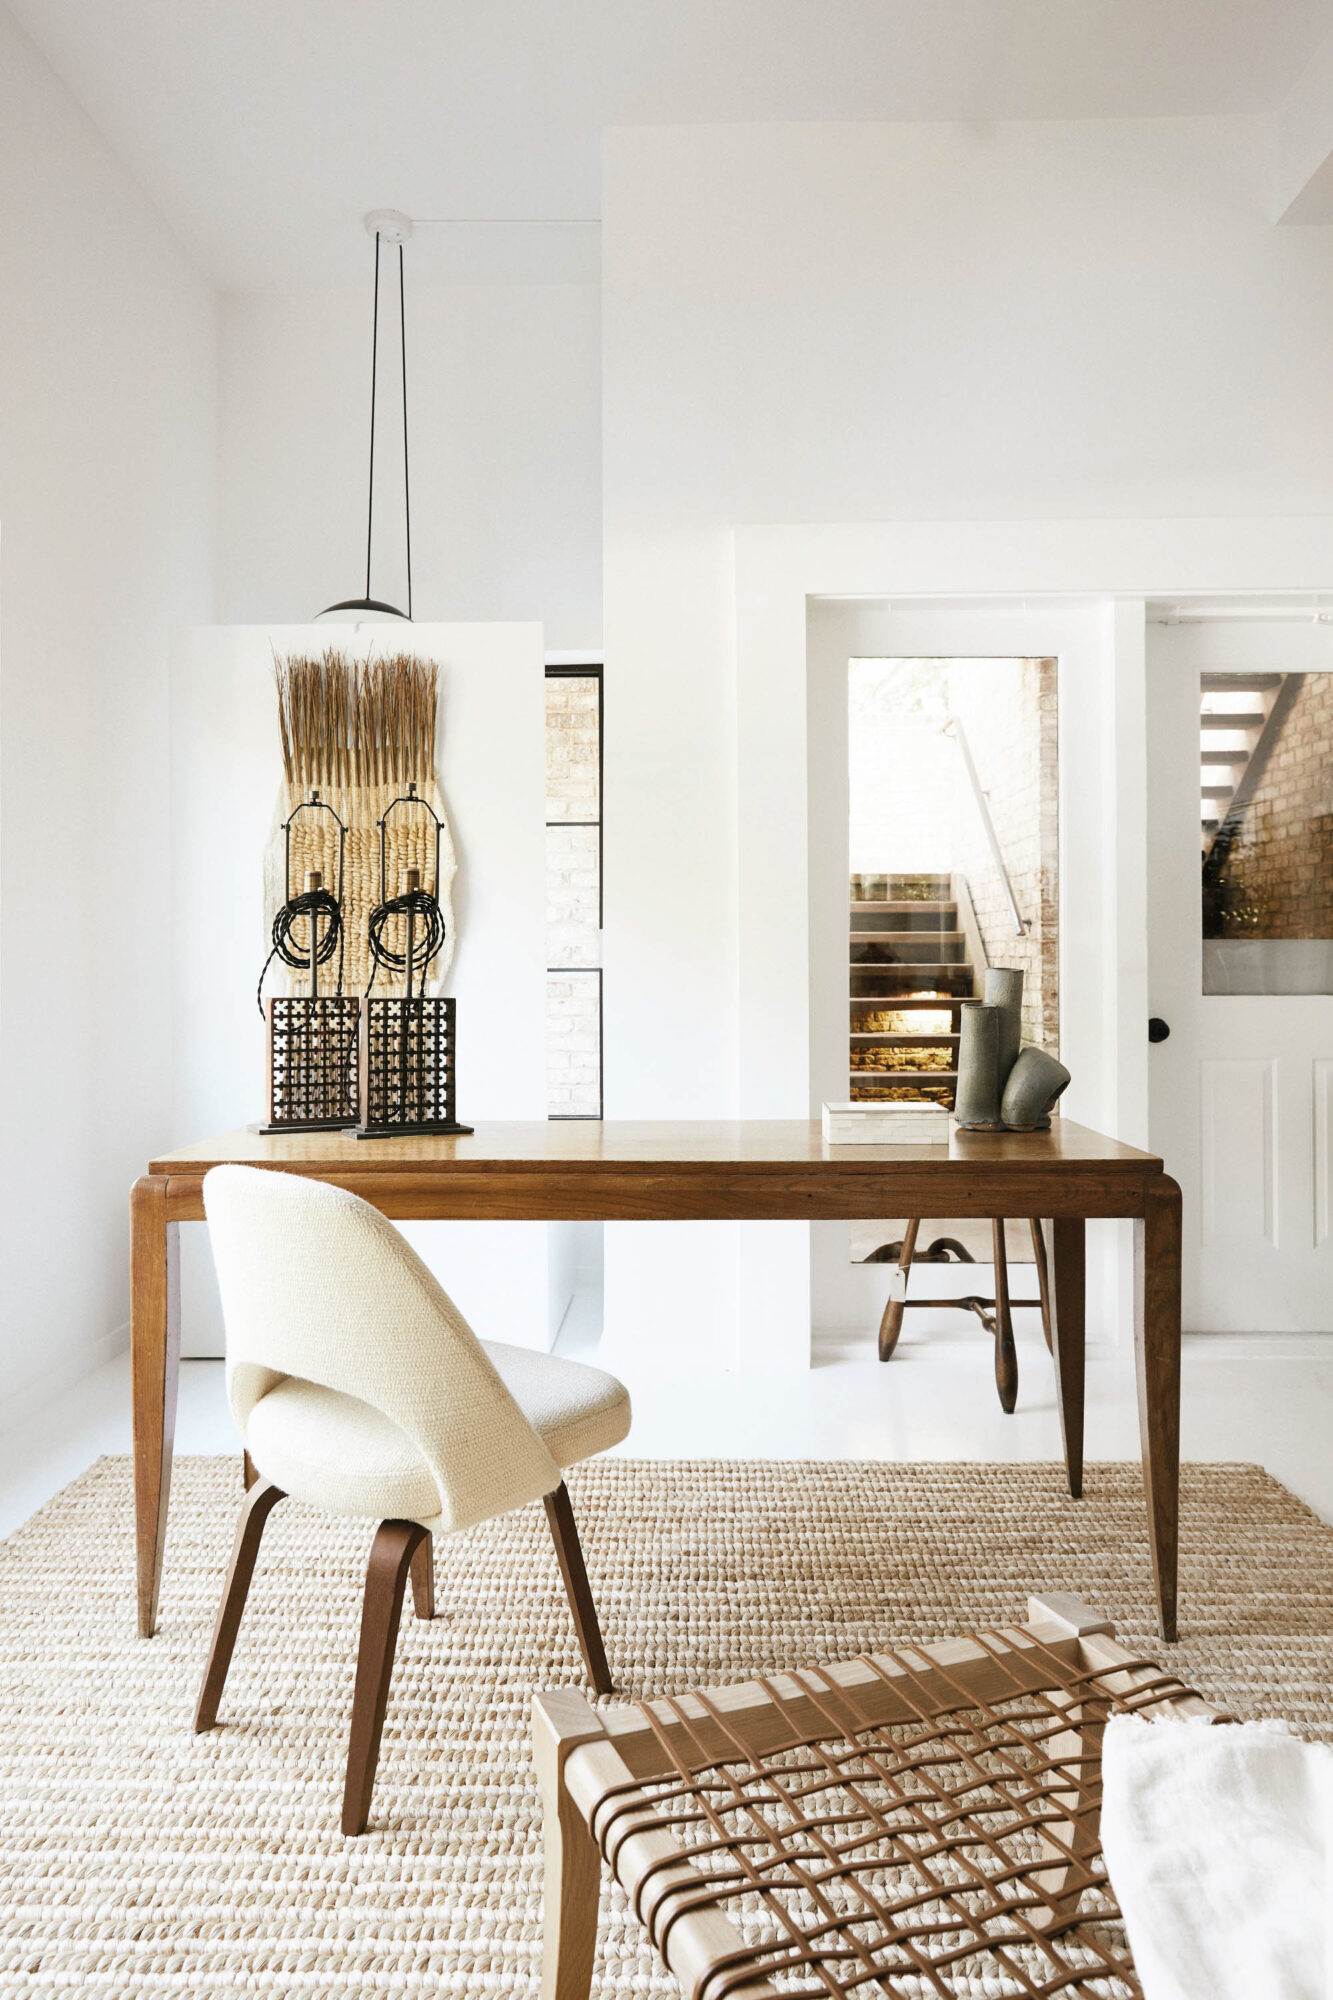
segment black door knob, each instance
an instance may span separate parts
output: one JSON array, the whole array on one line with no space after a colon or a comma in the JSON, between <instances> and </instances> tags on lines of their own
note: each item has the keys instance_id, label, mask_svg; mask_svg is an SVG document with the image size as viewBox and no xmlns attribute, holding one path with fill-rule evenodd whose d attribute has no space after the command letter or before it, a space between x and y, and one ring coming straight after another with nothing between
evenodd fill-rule
<instances>
[{"instance_id":1,"label":"black door knob","mask_svg":"<svg viewBox=\"0 0 1333 2000\"><path fill-rule=\"evenodd\" d=\"M1148 1038L1151 1043L1159 1043L1168 1039L1171 1031L1168 1023L1160 1017L1152 1016L1148 1021Z\"/></svg>"}]
</instances>

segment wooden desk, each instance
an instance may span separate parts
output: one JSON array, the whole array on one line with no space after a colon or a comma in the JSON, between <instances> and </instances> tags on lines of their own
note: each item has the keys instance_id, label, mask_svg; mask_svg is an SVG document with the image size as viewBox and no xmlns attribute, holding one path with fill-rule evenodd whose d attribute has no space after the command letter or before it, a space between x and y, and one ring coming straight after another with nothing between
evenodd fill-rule
<instances>
[{"instance_id":1,"label":"wooden desk","mask_svg":"<svg viewBox=\"0 0 1333 2000\"><path fill-rule=\"evenodd\" d=\"M155 1159L132 1193L132 1339L139 1630L146 1637L155 1629L170 1479L179 1350L178 1223L203 1219L202 1178L216 1164L234 1162L298 1173L349 1188L393 1219L671 1220L675 1219L843 1220L918 1215L1043 1218L1052 1270L1055 1367L1071 1492L1081 1492L1084 1382L1084 1222L1091 1217L1129 1217L1136 1222L1136 1358L1148 1522L1163 1635L1176 1635L1181 1243L1181 1193L1158 1159L1059 1118L1048 1134L952 1134L948 1147L826 1146L816 1122L505 1123L479 1126L473 1137L367 1141L339 1133L267 1136L245 1129Z\"/></svg>"}]
</instances>

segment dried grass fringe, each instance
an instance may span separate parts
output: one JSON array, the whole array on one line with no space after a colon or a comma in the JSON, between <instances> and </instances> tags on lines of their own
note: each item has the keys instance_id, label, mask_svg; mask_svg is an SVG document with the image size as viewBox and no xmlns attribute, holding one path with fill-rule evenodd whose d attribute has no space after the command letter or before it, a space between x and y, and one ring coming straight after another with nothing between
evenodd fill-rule
<instances>
[{"instance_id":1,"label":"dried grass fringe","mask_svg":"<svg viewBox=\"0 0 1333 2000\"><path fill-rule=\"evenodd\" d=\"M274 657L284 769L288 785L299 798L313 788L423 783L434 775L438 666L404 653L361 663L331 648L320 657Z\"/></svg>"}]
</instances>

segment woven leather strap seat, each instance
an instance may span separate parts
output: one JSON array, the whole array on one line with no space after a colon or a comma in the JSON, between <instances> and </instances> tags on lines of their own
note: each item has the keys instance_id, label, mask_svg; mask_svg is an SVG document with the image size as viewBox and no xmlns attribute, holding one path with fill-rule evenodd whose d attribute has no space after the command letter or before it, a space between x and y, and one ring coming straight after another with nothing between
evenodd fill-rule
<instances>
[{"instance_id":1,"label":"woven leather strap seat","mask_svg":"<svg viewBox=\"0 0 1333 2000\"><path fill-rule=\"evenodd\" d=\"M546 1821L543 2000L586 2000L594 1963L600 1866L610 1867L668 1967L691 2000L866 2000L866 1996L1063 1995L1123 2000L1140 1992L1099 1849L1100 1737L1109 1713L1168 1705L1209 1717L1215 1713L1175 1677L1117 1643L1111 1626L1070 1597L1031 1598L1027 1624L597 1712L572 1689L537 1696L533 1730Z\"/></svg>"}]
</instances>

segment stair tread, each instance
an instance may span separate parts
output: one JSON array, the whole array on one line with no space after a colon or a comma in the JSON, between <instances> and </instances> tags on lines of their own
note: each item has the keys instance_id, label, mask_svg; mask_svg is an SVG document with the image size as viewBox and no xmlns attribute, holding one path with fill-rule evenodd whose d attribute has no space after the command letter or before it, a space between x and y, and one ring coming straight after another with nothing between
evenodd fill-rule
<instances>
[{"instance_id":1,"label":"stair tread","mask_svg":"<svg viewBox=\"0 0 1333 2000\"><path fill-rule=\"evenodd\" d=\"M961 1004L966 999L973 996L940 994L942 995L904 995L888 996L888 1004L884 1011L946 1011ZM850 995L850 1004L854 1006L878 1006L882 1004L872 996Z\"/></svg>"},{"instance_id":2,"label":"stair tread","mask_svg":"<svg viewBox=\"0 0 1333 2000\"><path fill-rule=\"evenodd\" d=\"M872 912L895 914L926 912L934 913L955 912L957 908L956 902L949 900L919 899L904 900L886 899L874 899L850 900L849 909L855 913Z\"/></svg>"},{"instance_id":3,"label":"stair tread","mask_svg":"<svg viewBox=\"0 0 1333 2000\"><path fill-rule=\"evenodd\" d=\"M1223 730L1240 731L1261 728L1267 717L1261 712L1222 714L1209 712L1200 714L1200 726L1202 730Z\"/></svg>"},{"instance_id":4,"label":"stair tread","mask_svg":"<svg viewBox=\"0 0 1333 2000\"><path fill-rule=\"evenodd\" d=\"M919 1084L939 1084L943 1090L960 1079L958 1070L848 1070L849 1077L854 1084L864 1084L869 1081L878 1084L910 1084L914 1088Z\"/></svg>"},{"instance_id":5,"label":"stair tread","mask_svg":"<svg viewBox=\"0 0 1333 2000\"><path fill-rule=\"evenodd\" d=\"M885 1047L942 1047L948 1045L956 1046L961 1038L959 1034L944 1030L935 1032L923 1031L852 1031L849 1039L854 1043Z\"/></svg>"},{"instance_id":6,"label":"stair tread","mask_svg":"<svg viewBox=\"0 0 1333 2000\"><path fill-rule=\"evenodd\" d=\"M1285 676L1276 672L1265 672L1236 674L1212 672L1203 672L1200 677L1202 691L1210 692L1250 693L1268 691L1280 685Z\"/></svg>"}]
</instances>

